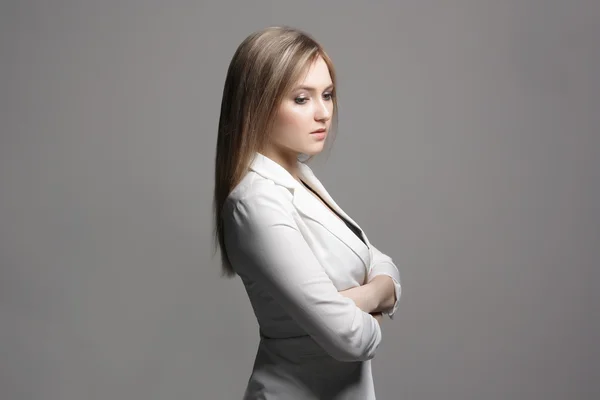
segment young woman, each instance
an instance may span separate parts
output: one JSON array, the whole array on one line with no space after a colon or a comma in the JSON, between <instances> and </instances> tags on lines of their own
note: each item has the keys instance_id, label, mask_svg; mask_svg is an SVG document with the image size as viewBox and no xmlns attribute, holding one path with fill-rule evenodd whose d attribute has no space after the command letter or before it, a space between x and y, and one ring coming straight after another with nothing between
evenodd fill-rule
<instances>
[{"instance_id":1,"label":"young woman","mask_svg":"<svg viewBox=\"0 0 600 400\"><path fill-rule=\"evenodd\" d=\"M271 27L250 35L239 46L230 63L223 92L216 153L214 203L216 235L221 251L223 275L241 277L259 325L260 342L244 399L325 399L364 400L375 399L371 362L382 339L380 323L384 313L391 318L398 306L401 290L399 273L391 258L374 247L356 222L350 218L334 200L301 157L311 157L322 152L336 116L335 73L331 60L321 46L306 33L288 27Z\"/></svg>"}]
</instances>

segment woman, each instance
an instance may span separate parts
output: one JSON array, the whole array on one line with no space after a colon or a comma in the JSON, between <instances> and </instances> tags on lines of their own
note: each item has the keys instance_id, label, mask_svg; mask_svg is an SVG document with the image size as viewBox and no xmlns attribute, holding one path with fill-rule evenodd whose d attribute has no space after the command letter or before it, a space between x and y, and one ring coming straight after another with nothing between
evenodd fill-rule
<instances>
[{"instance_id":1,"label":"woman","mask_svg":"<svg viewBox=\"0 0 600 400\"><path fill-rule=\"evenodd\" d=\"M382 339L380 324L383 313L392 317L398 306L401 290L399 273L391 258L377 250L357 224L336 203L310 169L299 157L316 155L322 151L336 116L335 73L331 60L321 46L305 33L286 27L271 27L252 34L240 44L229 66L223 93L216 154L214 203L216 235L221 251L223 274L230 277L240 275L259 324L260 342L244 399L376 399L370 363Z\"/></svg>"}]
</instances>

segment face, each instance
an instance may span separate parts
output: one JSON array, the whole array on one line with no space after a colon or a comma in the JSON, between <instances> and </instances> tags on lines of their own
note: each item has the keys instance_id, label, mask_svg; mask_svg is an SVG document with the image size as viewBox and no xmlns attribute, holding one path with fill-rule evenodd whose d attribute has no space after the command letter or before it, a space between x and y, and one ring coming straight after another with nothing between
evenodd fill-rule
<instances>
[{"instance_id":1,"label":"face","mask_svg":"<svg viewBox=\"0 0 600 400\"><path fill-rule=\"evenodd\" d=\"M333 86L327 63L319 56L309 67L307 72L288 94L284 96L277 113L271 134L271 145L265 155L281 162L293 165L299 154L315 155L323 150L326 137L329 132L333 110Z\"/></svg>"}]
</instances>

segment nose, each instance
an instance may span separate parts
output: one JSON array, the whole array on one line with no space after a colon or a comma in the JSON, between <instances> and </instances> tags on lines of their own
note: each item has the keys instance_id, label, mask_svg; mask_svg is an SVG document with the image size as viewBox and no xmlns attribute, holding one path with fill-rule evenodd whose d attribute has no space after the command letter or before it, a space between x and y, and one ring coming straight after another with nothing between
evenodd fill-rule
<instances>
[{"instance_id":1,"label":"nose","mask_svg":"<svg viewBox=\"0 0 600 400\"><path fill-rule=\"evenodd\" d=\"M328 121L331 117L331 115L332 111L330 110L331 104L331 102L325 101L321 99L321 100L316 103L315 116L315 120L324 122Z\"/></svg>"}]
</instances>

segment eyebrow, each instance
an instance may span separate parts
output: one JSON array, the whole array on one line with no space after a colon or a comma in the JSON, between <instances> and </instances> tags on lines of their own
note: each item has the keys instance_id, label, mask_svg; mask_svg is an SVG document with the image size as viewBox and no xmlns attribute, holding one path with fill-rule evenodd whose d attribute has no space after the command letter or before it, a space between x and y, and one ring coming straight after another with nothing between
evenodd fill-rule
<instances>
[{"instance_id":1,"label":"eyebrow","mask_svg":"<svg viewBox=\"0 0 600 400\"><path fill-rule=\"evenodd\" d=\"M293 89L294 91L302 89L304 90L311 91L315 91L318 89L313 87L302 85L300 86L298 86ZM326 89L325 90L329 89L333 89L334 86L333 83L324 88Z\"/></svg>"}]
</instances>

